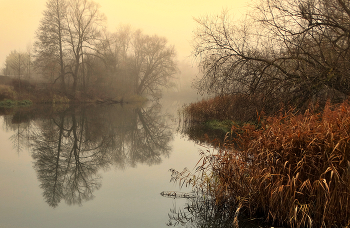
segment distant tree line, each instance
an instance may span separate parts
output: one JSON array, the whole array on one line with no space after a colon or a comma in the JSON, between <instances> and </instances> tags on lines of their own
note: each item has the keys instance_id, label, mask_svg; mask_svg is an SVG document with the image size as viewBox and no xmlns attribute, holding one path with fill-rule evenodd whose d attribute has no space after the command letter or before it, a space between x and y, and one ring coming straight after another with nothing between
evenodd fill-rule
<instances>
[{"instance_id":1,"label":"distant tree line","mask_svg":"<svg viewBox=\"0 0 350 228\"><path fill-rule=\"evenodd\" d=\"M226 11L218 17L204 17L196 20L199 25L195 35L194 54L198 58L203 77L197 80L195 85L201 93L222 94L245 94L251 96L259 97L267 110L272 110L279 103L289 104L301 108L313 101L332 99L339 102L350 94L350 41L350 1L340 0L260 0L252 13L239 23L233 23Z\"/></svg>"},{"instance_id":2,"label":"distant tree line","mask_svg":"<svg viewBox=\"0 0 350 228\"><path fill-rule=\"evenodd\" d=\"M20 79L30 72L31 67L40 75L57 88L63 94L74 98L98 93L108 96L121 96L133 94L141 95L148 94L154 97L160 97L161 87L168 86L170 78L176 73L177 69L175 62L175 52L174 47L170 46L165 38L156 35L150 36L143 33L139 30L134 31L128 26L122 27L112 34L105 29L105 15L100 12L98 3L88 0L48 0L38 29L36 33L36 40L33 46L33 56L27 53L19 53L15 51L7 56L3 73Z\"/></svg>"},{"instance_id":3,"label":"distant tree line","mask_svg":"<svg viewBox=\"0 0 350 228\"><path fill-rule=\"evenodd\" d=\"M17 76L19 80L20 79L29 79L31 75L32 65L33 64L32 59L31 53L30 51L24 52L18 52L14 50L7 56L5 62L4 67L2 70L2 74L6 76Z\"/></svg>"}]
</instances>

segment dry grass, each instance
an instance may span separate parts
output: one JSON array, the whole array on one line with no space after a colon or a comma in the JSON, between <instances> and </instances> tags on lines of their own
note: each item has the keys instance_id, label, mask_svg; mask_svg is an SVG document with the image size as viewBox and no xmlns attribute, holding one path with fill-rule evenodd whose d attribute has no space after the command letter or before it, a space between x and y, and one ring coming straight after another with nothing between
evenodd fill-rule
<instances>
[{"instance_id":1,"label":"dry grass","mask_svg":"<svg viewBox=\"0 0 350 228\"><path fill-rule=\"evenodd\" d=\"M303 114L294 115L292 111L268 118L262 123L262 127L258 129L251 125L245 125L240 129L241 133L234 142L237 147L233 147L233 141L226 141L226 147L214 153L208 151L203 153L202 159L197 165L197 173L192 174L185 169L182 173L173 170L172 179L184 184L189 184L199 191L213 195L218 202L230 200L229 201L237 206L238 210L243 211L252 216L263 215L268 220L278 225L284 225L292 227L348 227L350 223L350 105L347 101L337 106L326 105L322 113L318 113L308 110Z\"/></svg>"},{"instance_id":2,"label":"dry grass","mask_svg":"<svg viewBox=\"0 0 350 228\"><path fill-rule=\"evenodd\" d=\"M248 121L255 120L257 115L257 111L259 112L263 110L263 106L262 102L261 97L257 96L252 96L246 95L240 94L242 95L228 95L218 96L214 98L191 104L185 107L185 112L188 116L191 121L204 122L210 120L230 120L246 122Z\"/></svg>"}]
</instances>

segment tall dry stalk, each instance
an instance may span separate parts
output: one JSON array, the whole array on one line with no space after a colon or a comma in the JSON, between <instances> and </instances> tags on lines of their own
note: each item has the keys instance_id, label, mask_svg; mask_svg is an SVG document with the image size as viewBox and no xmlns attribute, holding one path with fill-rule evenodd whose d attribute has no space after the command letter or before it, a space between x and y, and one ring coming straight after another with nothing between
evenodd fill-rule
<instances>
[{"instance_id":1,"label":"tall dry stalk","mask_svg":"<svg viewBox=\"0 0 350 228\"><path fill-rule=\"evenodd\" d=\"M303 114L296 115L291 112L282 113L276 116L268 118L262 124L262 128L258 129L251 125L246 125L239 129L241 133L233 142L226 141L226 148L222 149L215 153L207 153L203 152L201 161L197 164L197 173L180 172L173 171L173 179L183 184L190 184L205 193L213 195L217 201L228 200L234 204L242 206L241 211L245 211L252 216L263 215L272 223L294 227L344 227L349 226L350 220L350 106L347 101L338 106L326 105L322 113L318 113L308 110Z\"/></svg>"}]
</instances>

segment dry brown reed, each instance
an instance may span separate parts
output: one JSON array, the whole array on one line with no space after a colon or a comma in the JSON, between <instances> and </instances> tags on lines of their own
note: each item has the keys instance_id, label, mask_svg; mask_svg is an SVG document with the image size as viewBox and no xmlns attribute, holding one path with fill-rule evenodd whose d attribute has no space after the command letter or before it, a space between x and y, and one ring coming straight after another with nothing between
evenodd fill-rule
<instances>
[{"instance_id":1,"label":"dry brown reed","mask_svg":"<svg viewBox=\"0 0 350 228\"><path fill-rule=\"evenodd\" d=\"M249 95L239 94L241 95L227 95L217 96L213 98L190 104L185 107L185 112L192 121L199 122L204 122L210 120L230 120L246 122L256 119L256 112L259 111L260 112L263 108L263 104L260 96L256 95L255 96Z\"/></svg>"},{"instance_id":2,"label":"dry brown reed","mask_svg":"<svg viewBox=\"0 0 350 228\"><path fill-rule=\"evenodd\" d=\"M350 221L350 103L345 102L340 105L332 106L328 103L320 114L308 109L304 114L294 114L293 110L281 113L264 121L261 128L257 129L251 125L246 125L240 128L240 133L234 142L226 141L226 148L220 149L215 153L208 150L202 154L202 158L197 165L197 171L194 175L187 171L179 172L173 170L172 179L182 184L189 184L199 191L213 195L218 202L228 200L235 204L238 210L246 212L251 216L263 215L269 221L278 225L293 227L349 227ZM233 127L232 131L238 130Z\"/></svg>"}]
</instances>

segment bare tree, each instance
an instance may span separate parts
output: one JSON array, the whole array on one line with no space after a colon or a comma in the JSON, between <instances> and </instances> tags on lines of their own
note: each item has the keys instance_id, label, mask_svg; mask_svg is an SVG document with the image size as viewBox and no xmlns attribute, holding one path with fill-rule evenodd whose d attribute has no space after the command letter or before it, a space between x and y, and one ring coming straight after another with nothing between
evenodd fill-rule
<instances>
[{"instance_id":1,"label":"bare tree","mask_svg":"<svg viewBox=\"0 0 350 228\"><path fill-rule=\"evenodd\" d=\"M105 72L102 74L108 77L104 79L114 85L118 90L119 95L132 94L144 95L148 94L156 98L160 96L162 88L170 86L170 80L177 70L175 59L175 52L174 47L170 46L165 38L154 35L150 36L143 34L140 30L132 31L130 26L121 26L118 31L112 34L105 32L103 40L98 44L96 53L105 65Z\"/></svg>"},{"instance_id":2,"label":"bare tree","mask_svg":"<svg viewBox=\"0 0 350 228\"><path fill-rule=\"evenodd\" d=\"M60 79L62 91L66 91L67 75L70 75L73 79L71 91L74 98L78 87L79 79L85 89L84 55L94 52L96 43L99 38L101 29L105 19L104 15L99 12L99 5L92 1L86 0L76 0L72 1L60 0L49 0L42 20L39 28L37 32L37 42L35 43L37 59L37 65L42 69L45 74L50 74L53 82Z\"/></svg>"},{"instance_id":3,"label":"bare tree","mask_svg":"<svg viewBox=\"0 0 350 228\"><path fill-rule=\"evenodd\" d=\"M46 4L46 9L43 13L43 17L40 23L40 25L36 33L37 40L34 45L35 47L36 61L36 65L41 68L44 73L51 75L54 82L59 79L61 83L61 88L64 93L66 92L65 74L65 63L67 54L65 50L65 38L67 35L67 24L65 20L67 12L67 2L64 0L49 0Z\"/></svg>"},{"instance_id":4,"label":"bare tree","mask_svg":"<svg viewBox=\"0 0 350 228\"><path fill-rule=\"evenodd\" d=\"M14 50L6 57L5 64L6 74L20 80L28 76L27 73L31 63L30 59L30 55L26 52L18 52Z\"/></svg>"},{"instance_id":5,"label":"bare tree","mask_svg":"<svg viewBox=\"0 0 350 228\"><path fill-rule=\"evenodd\" d=\"M175 52L174 47L168 46L166 38L155 36L157 35L151 36L145 35L138 29L133 35L131 43L132 43L133 58L131 75L134 81L134 86L136 94L140 95L145 94L149 94L155 97L160 96L160 89L169 85L170 78L176 73L177 69L174 58L175 58Z\"/></svg>"},{"instance_id":6,"label":"bare tree","mask_svg":"<svg viewBox=\"0 0 350 228\"><path fill-rule=\"evenodd\" d=\"M264 0L249 18L239 24L234 24L226 13L214 18L206 17L197 20L199 27L196 33L194 54L199 58L201 70L205 75L194 84L201 92L218 93L233 93L260 94L262 98L270 104L279 101L298 105L302 105L316 98L327 96L331 93L340 97L348 95L350 86L349 75L349 48L348 43L349 5L341 0L302 0L296 1Z\"/></svg>"},{"instance_id":7,"label":"bare tree","mask_svg":"<svg viewBox=\"0 0 350 228\"><path fill-rule=\"evenodd\" d=\"M83 56L92 52L95 50L96 42L101 36L101 29L105 20L105 16L99 12L99 5L94 2L86 0L74 0L69 2L68 12L66 16L67 28L68 35L67 39L67 43L69 54L72 58L71 59L71 73L73 78L73 82L72 89L73 97L75 97L78 83L81 64L83 60ZM84 74L81 74L83 81L84 79Z\"/></svg>"},{"instance_id":8,"label":"bare tree","mask_svg":"<svg viewBox=\"0 0 350 228\"><path fill-rule=\"evenodd\" d=\"M30 43L28 43L26 49L27 49L26 54L27 52L26 67L26 71L27 79L30 80L32 76L33 71L32 70L33 63L32 56L33 58L32 53L32 44Z\"/></svg>"},{"instance_id":9,"label":"bare tree","mask_svg":"<svg viewBox=\"0 0 350 228\"><path fill-rule=\"evenodd\" d=\"M103 91L110 96L121 96L130 95L132 90L132 85L130 81L129 72L131 58L130 49L131 36L132 32L130 26L122 26L114 33L110 33L106 31L103 31L101 41L97 45L93 58L90 54L89 58L91 67L90 72L92 71L92 76L94 79L94 86L98 86Z\"/></svg>"}]
</instances>

